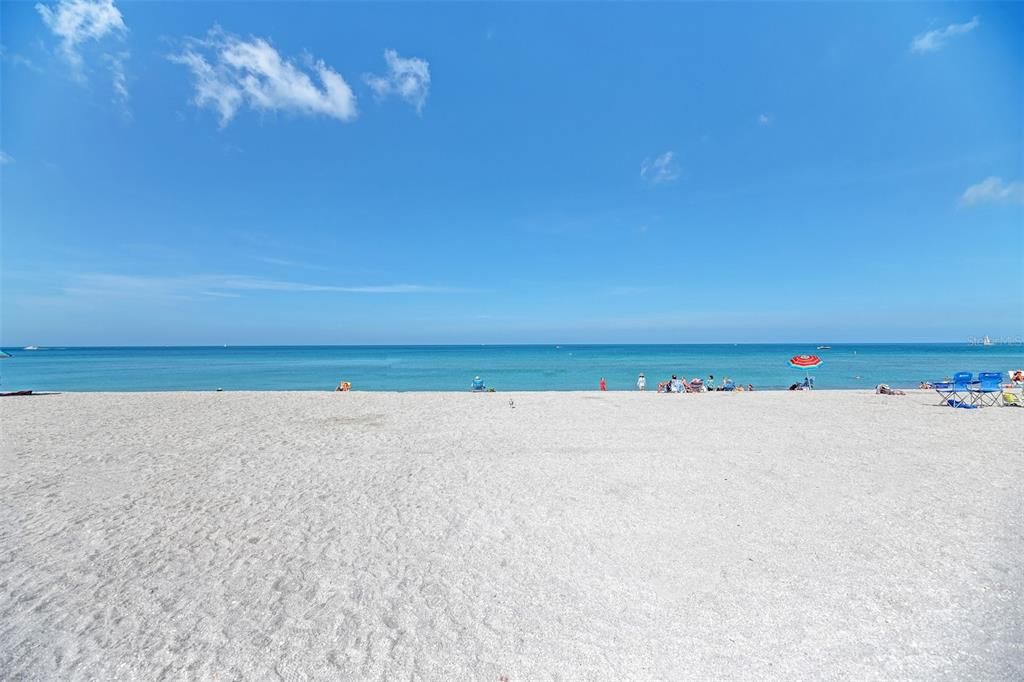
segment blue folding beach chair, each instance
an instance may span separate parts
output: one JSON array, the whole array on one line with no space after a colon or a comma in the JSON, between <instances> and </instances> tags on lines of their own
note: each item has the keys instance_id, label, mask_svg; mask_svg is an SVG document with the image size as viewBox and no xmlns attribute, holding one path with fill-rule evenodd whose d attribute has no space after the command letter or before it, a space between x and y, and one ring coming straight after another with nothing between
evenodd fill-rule
<instances>
[{"instance_id":1,"label":"blue folding beach chair","mask_svg":"<svg viewBox=\"0 0 1024 682\"><path fill-rule=\"evenodd\" d=\"M968 405L970 397L970 389L973 382L973 374L969 372L958 372L953 375L952 381L946 382L937 382L933 384L933 388L939 393L941 399L939 405L948 405L954 407L962 405Z\"/></svg>"},{"instance_id":2,"label":"blue folding beach chair","mask_svg":"<svg viewBox=\"0 0 1024 682\"><path fill-rule=\"evenodd\" d=\"M940 400L937 404L944 407L953 397L954 382L949 377L940 381L932 381L932 388L940 395Z\"/></svg>"},{"instance_id":3,"label":"blue folding beach chair","mask_svg":"<svg viewBox=\"0 0 1024 682\"><path fill-rule=\"evenodd\" d=\"M1003 377L1002 372L981 372L978 376L978 381L972 384L969 389L971 401L971 404L981 406L993 406L998 404L1002 391L1001 385Z\"/></svg>"},{"instance_id":4,"label":"blue folding beach chair","mask_svg":"<svg viewBox=\"0 0 1024 682\"><path fill-rule=\"evenodd\" d=\"M942 406L946 405L948 400L951 399L953 386L953 381L935 381L931 382L932 388L939 394L940 398L938 405Z\"/></svg>"}]
</instances>

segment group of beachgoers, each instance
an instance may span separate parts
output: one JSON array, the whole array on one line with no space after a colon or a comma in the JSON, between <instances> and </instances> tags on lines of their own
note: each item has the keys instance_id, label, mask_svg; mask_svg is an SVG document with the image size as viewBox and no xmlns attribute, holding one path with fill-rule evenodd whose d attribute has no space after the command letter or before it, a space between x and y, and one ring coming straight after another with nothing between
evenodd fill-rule
<instances>
[{"instance_id":1,"label":"group of beachgoers","mask_svg":"<svg viewBox=\"0 0 1024 682\"><path fill-rule=\"evenodd\" d=\"M791 391L808 390L813 390L814 386L814 381L813 377L806 376L802 382L798 382L791 384L787 389Z\"/></svg>"},{"instance_id":2,"label":"group of beachgoers","mask_svg":"<svg viewBox=\"0 0 1024 682\"><path fill-rule=\"evenodd\" d=\"M717 391L754 391L754 385L738 383L728 377L723 377L720 385L716 387L716 381L714 375L709 375L706 380L700 377L695 377L689 380L684 377L674 375L669 379L658 383L657 393L699 393ZM645 374L639 374L636 384L637 390L645 392L647 384Z\"/></svg>"},{"instance_id":3,"label":"group of beachgoers","mask_svg":"<svg viewBox=\"0 0 1024 682\"><path fill-rule=\"evenodd\" d=\"M671 379L658 383L657 393L697 393L715 391L754 391L753 384L738 384L728 377L724 377L720 386L716 387L714 375L709 375L706 381L698 376L688 381L685 377L680 378L676 375L672 375ZM486 387L480 376L476 376L471 383L470 392L494 392L493 388ZM645 375L640 373L636 382L636 389L640 391L646 391L647 383ZM607 380L601 376L598 385L600 391L607 391Z\"/></svg>"}]
</instances>

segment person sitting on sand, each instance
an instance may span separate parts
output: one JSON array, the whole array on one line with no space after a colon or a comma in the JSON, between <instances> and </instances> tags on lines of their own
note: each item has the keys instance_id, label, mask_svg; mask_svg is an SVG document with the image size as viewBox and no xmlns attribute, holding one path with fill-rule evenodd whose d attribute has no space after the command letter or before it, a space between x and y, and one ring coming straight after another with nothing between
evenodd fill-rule
<instances>
[{"instance_id":1,"label":"person sitting on sand","mask_svg":"<svg viewBox=\"0 0 1024 682\"><path fill-rule=\"evenodd\" d=\"M351 387L350 382L342 380L336 388L336 392L345 392L350 391Z\"/></svg>"},{"instance_id":2,"label":"person sitting on sand","mask_svg":"<svg viewBox=\"0 0 1024 682\"><path fill-rule=\"evenodd\" d=\"M476 376L473 380L471 386L471 391L476 392L481 392L485 390L484 383L480 376Z\"/></svg>"},{"instance_id":3,"label":"person sitting on sand","mask_svg":"<svg viewBox=\"0 0 1024 682\"><path fill-rule=\"evenodd\" d=\"M1024 370L1017 370L1011 373L1011 382L1015 385L1019 385L1024 384Z\"/></svg>"},{"instance_id":4,"label":"person sitting on sand","mask_svg":"<svg viewBox=\"0 0 1024 682\"><path fill-rule=\"evenodd\" d=\"M888 384L880 384L876 386L876 393L886 395L905 395L905 392L901 390L891 388Z\"/></svg>"},{"instance_id":5,"label":"person sitting on sand","mask_svg":"<svg viewBox=\"0 0 1024 682\"><path fill-rule=\"evenodd\" d=\"M749 392L754 390L754 388L752 384L748 383L746 389Z\"/></svg>"},{"instance_id":6,"label":"person sitting on sand","mask_svg":"<svg viewBox=\"0 0 1024 682\"><path fill-rule=\"evenodd\" d=\"M683 392L682 385L680 381L676 375L673 375L670 382L670 392L677 393Z\"/></svg>"},{"instance_id":7,"label":"person sitting on sand","mask_svg":"<svg viewBox=\"0 0 1024 682\"><path fill-rule=\"evenodd\" d=\"M926 380L922 380L919 385L919 389L930 389L932 388L932 384Z\"/></svg>"}]
</instances>

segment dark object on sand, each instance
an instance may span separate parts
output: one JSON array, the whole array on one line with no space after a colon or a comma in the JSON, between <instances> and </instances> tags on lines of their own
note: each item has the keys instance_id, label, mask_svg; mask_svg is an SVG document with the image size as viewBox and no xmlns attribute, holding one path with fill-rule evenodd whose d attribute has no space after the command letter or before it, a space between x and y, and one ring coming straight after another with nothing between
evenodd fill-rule
<instances>
[{"instance_id":1,"label":"dark object on sand","mask_svg":"<svg viewBox=\"0 0 1024 682\"><path fill-rule=\"evenodd\" d=\"M23 390L21 391L0 393L0 397L19 396L25 396L34 394L32 390Z\"/></svg>"}]
</instances>

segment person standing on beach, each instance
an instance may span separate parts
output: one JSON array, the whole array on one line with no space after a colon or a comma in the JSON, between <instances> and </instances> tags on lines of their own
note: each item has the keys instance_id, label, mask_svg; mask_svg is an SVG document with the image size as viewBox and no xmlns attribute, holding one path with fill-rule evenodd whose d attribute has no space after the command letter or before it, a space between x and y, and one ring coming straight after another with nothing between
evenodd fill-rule
<instances>
[{"instance_id":1,"label":"person standing on beach","mask_svg":"<svg viewBox=\"0 0 1024 682\"><path fill-rule=\"evenodd\" d=\"M715 390L714 380L714 376L710 373L706 382L705 383L706 390L711 391Z\"/></svg>"},{"instance_id":2,"label":"person standing on beach","mask_svg":"<svg viewBox=\"0 0 1024 682\"><path fill-rule=\"evenodd\" d=\"M645 375L641 373L638 378L636 384L637 390L641 391L645 391L646 387L646 380Z\"/></svg>"},{"instance_id":3,"label":"person standing on beach","mask_svg":"<svg viewBox=\"0 0 1024 682\"><path fill-rule=\"evenodd\" d=\"M601 391L606 391L607 387L605 379L601 376L599 383L599 387Z\"/></svg>"}]
</instances>

